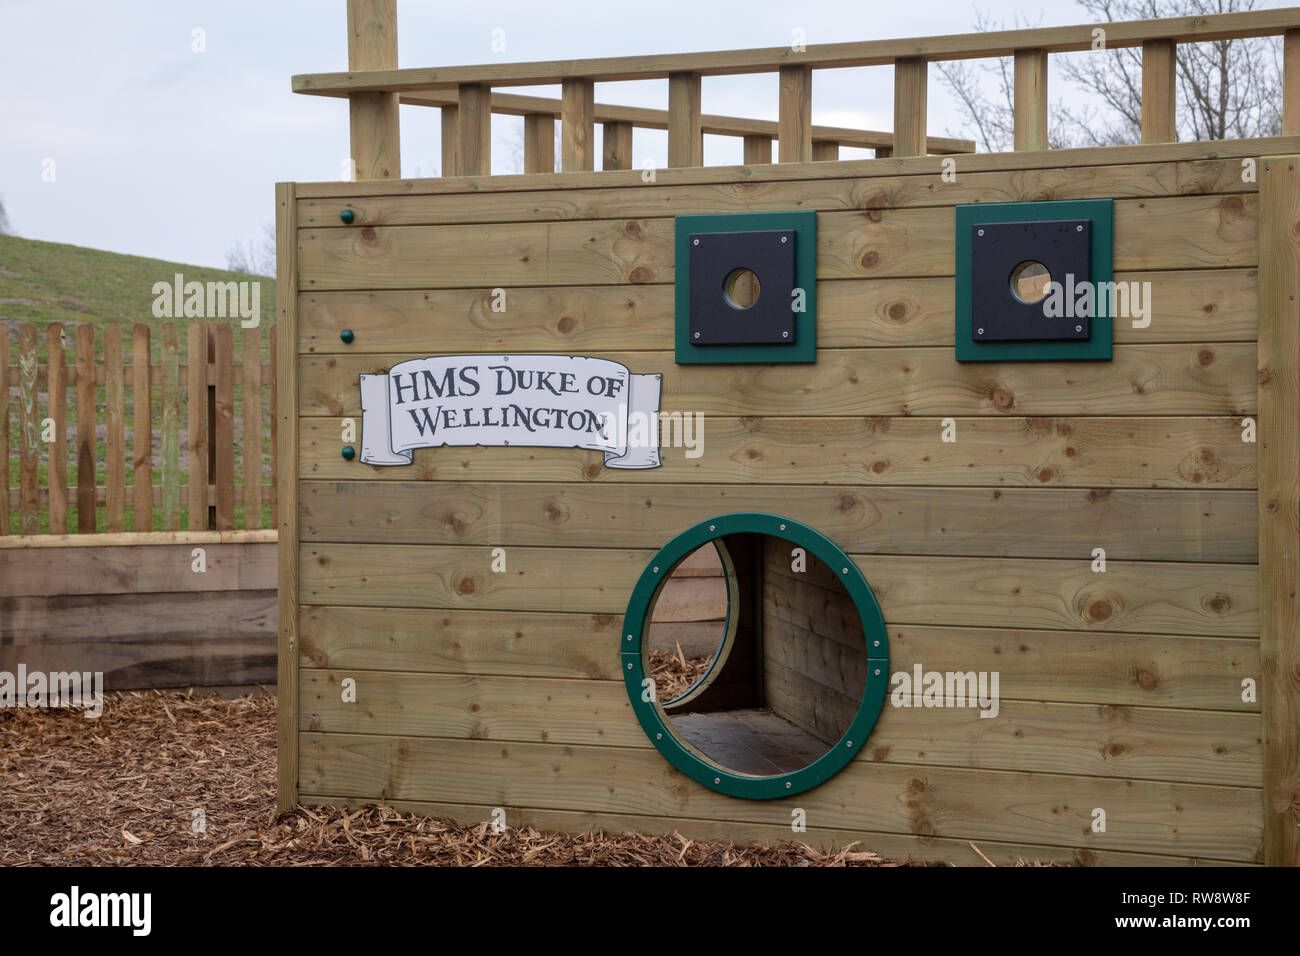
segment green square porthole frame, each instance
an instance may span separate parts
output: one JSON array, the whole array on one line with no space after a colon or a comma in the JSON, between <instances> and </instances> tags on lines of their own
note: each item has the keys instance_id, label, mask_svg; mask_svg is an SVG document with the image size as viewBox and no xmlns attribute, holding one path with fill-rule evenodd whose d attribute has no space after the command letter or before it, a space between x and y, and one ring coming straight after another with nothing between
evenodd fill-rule
<instances>
[{"instance_id":1,"label":"green square porthole frame","mask_svg":"<svg viewBox=\"0 0 1300 956\"><path fill-rule=\"evenodd\" d=\"M878 602L860 569L834 542L816 530L797 521L768 513L744 512L712 517L682 532L657 552L636 582L626 613L620 641L623 676L633 711L653 745L677 769L708 788L737 798L771 799L794 795L822 784L840 770L864 748L882 708L889 680L889 651L887 633ZM799 770L767 777L737 773L707 760L682 743L659 702L643 700L643 682L646 678L644 655L652 611L657 597L676 565L702 545L736 533L756 533L778 538L805 549L835 571L857 608L863 628L868 665L862 701L847 731L820 758Z\"/></svg>"},{"instance_id":2,"label":"green square porthole frame","mask_svg":"<svg viewBox=\"0 0 1300 956\"><path fill-rule=\"evenodd\" d=\"M1090 220L1090 256L1089 279L1093 284L1113 281L1113 201L1109 199L1015 203L962 205L955 207L955 357L958 362L1069 360L1110 360L1113 356L1112 316L1108 312L1108 302L1099 302L1095 294L1089 338L1080 340L975 342L972 329L973 227L985 223L1026 222L1078 219Z\"/></svg>"},{"instance_id":3,"label":"green square porthole frame","mask_svg":"<svg viewBox=\"0 0 1300 956\"><path fill-rule=\"evenodd\" d=\"M810 211L683 215L675 217L675 364L732 364L811 363L816 361L816 264L817 260L816 213ZM689 240L692 233L756 232L754 231L793 230L795 234L795 287L804 290L804 311L795 313L795 340L792 344L716 345L695 346L690 339L690 253ZM789 297L791 291L781 290L778 294Z\"/></svg>"}]
</instances>

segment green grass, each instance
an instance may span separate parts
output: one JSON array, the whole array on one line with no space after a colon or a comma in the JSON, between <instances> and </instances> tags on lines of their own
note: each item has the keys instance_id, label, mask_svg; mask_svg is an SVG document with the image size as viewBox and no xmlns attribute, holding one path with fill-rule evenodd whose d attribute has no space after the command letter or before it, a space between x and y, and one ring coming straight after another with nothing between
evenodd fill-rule
<instances>
[{"instance_id":1,"label":"green grass","mask_svg":"<svg viewBox=\"0 0 1300 956\"><path fill-rule=\"evenodd\" d=\"M43 368L47 363L46 327L56 321L64 324L67 366L75 366L75 325L89 323L100 329L113 322L122 325L124 362L131 364L131 326L142 322L151 328L151 364L161 364L161 328L168 323L176 325L181 363L185 363L187 325L207 319L155 317L153 285L160 281L171 283L177 272L187 281L261 281L261 328L249 332L260 335L263 362L269 360L269 327L275 315L275 280L266 278L67 245L0 235L0 333L8 336L11 365L18 365L18 327L33 322L38 328L38 360ZM20 486L20 463L18 447L18 388L10 389L8 465L11 489ZM269 392L264 385L261 430L263 476L269 476L270 448ZM237 481L242 482L242 386L235 387L234 401ZM161 451L153 454L154 511L149 522L153 530L161 530ZM131 493L133 448L129 436L126 445L126 529L135 530ZM106 484L106 441L95 442L97 484ZM151 416L155 432L162 430L161 389L153 389ZM232 324L235 361L242 361L242 329L238 318L223 320ZM49 466L47 445L41 444L38 467L40 487L46 488ZM133 421L133 392L129 376L125 384L125 421L129 434ZM96 423L105 424L105 388L96 389ZM75 486L77 472L75 447L68 443L68 482ZM67 421L71 427L76 423L75 392L70 390L67 397ZM68 528L76 530L75 489L69 496ZM186 422L186 382L180 379L182 437ZM179 457L181 486L188 482L183 437ZM18 509L11 510L9 534L20 533ZM48 402L42 395L37 404L37 421L47 417ZM96 362L102 363L104 335L96 331ZM40 533L48 532L48 514L42 509L39 516ZM235 527L243 527L243 504L236 506ZM98 508L97 528L105 530L105 508ZM180 527L187 529L187 509L181 508ZM269 507L263 507L263 527L269 527ZM242 484L236 484L235 501L242 501Z\"/></svg>"},{"instance_id":2,"label":"green grass","mask_svg":"<svg viewBox=\"0 0 1300 956\"><path fill-rule=\"evenodd\" d=\"M34 322L43 329L50 322L107 324L112 323L146 323L156 330L170 320L153 316L153 284L159 281L171 283L176 272L182 273L186 281L237 281L260 279L262 324L273 322L275 311L275 280L220 270L67 245L0 235L0 321L13 323Z\"/></svg>"}]
</instances>

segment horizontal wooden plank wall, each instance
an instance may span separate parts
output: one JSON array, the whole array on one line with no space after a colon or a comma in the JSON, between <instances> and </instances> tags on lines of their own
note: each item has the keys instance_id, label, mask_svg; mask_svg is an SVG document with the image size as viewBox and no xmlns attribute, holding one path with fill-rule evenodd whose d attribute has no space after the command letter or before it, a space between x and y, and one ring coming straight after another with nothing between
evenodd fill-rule
<instances>
[{"instance_id":1,"label":"horizontal wooden plank wall","mask_svg":"<svg viewBox=\"0 0 1300 956\"><path fill-rule=\"evenodd\" d=\"M832 746L849 730L867 683L867 649L861 620L849 594L824 564L813 555L803 554L804 565L799 572L792 571L792 546L771 537L764 539L764 564L761 623L766 704L773 712Z\"/></svg>"},{"instance_id":2,"label":"horizontal wooden plank wall","mask_svg":"<svg viewBox=\"0 0 1300 956\"><path fill-rule=\"evenodd\" d=\"M661 185L579 175L496 180L300 187L297 194L299 680L297 794L304 802L386 801L403 808L479 821L504 806L509 821L578 830L591 825L742 839L788 837L791 807L807 810L810 842L860 841L881 853L976 863L969 840L997 862L1036 857L1097 864L1256 863L1262 858L1260 705L1241 691L1260 671L1256 446L1242 440L1243 418L1257 414L1259 201L1233 153L1185 145L980 159L948 185L923 162L810 164L665 176ZM634 582L657 548L699 519L737 509L779 512L819 528L846 551L872 584L888 625L892 670L998 671L1000 715L981 719L977 709L885 708L865 750L829 783L785 801L737 801L692 784L655 752L632 716L618 666L620 623ZM508 352L599 355L663 377L663 411L705 413L701 455L670 446L655 471L610 471L593 451L516 448L420 449L410 467L374 468L340 458L341 420L360 417L357 375L427 354ZM1113 362L957 365L952 356L953 207L963 203L1115 197L1115 279L1151 283L1151 326L1117 320ZM814 366L675 366L671 349L674 214L813 208L818 214L819 356ZM837 627L831 605L795 600L776 571L767 577L764 606L791 629L825 637ZM508 574L491 572L493 547L507 548ZM341 682L357 679L358 705L342 702ZM957 442L940 442L944 418L956 419ZM507 289L507 311L490 309L493 288ZM1092 571L1093 548L1107 549L1106 573ZM1106 831L1092 832L1096 807L1106 810ZM818 666L789 648L792 669Z\"/></svg>"},{"instance_id":3,"label":"horizontal wooden plank wall","mask_svg":"<svg viewBox=\"0 0 1300 956\"><path fill-rule=\"evenodd\" d=\"M105 690L164 687L275 684L276 544L273 531L247 533L242 543L239 533L169 533L103 535L73 544L42 538L9 538L0 545L0 671L14 673L19 663L32 671L103 672ZM195 548L202 548L206 571L195 570ZM101 536L116 543L99 544Z\"/></svg>"}]
</instances>

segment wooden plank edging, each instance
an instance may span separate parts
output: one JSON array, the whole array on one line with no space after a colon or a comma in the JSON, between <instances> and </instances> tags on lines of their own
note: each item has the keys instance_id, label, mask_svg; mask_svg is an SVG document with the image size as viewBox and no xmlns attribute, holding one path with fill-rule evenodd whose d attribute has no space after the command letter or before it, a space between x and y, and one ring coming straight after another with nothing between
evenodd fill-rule
<instances>
[{"instance_id":1,"label":"wooden plank edging","mask_svg":"<svg viewBox=\"0 0 1300 956\"><path fill-rule=\"evenodd\" d=\"M274 529L215 531L174 531L103 533L91 536L78 534L55 535L51 534L0 536L0 550L60 547L103 547L275 543L278 539L278 531Z\"/></svg>"}]
</instances>

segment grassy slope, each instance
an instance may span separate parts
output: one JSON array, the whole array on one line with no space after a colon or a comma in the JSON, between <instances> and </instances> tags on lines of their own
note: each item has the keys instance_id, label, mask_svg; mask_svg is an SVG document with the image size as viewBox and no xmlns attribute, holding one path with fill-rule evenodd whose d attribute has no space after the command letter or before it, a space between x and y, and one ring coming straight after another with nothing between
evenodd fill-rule
<instances>
[{"instance_id":1,"label":"grassy slope","mask_svg":"<svg viewBox=\"0 0 1300 956\"><path fill-rule=\"evenodd\" d=\"M266 328L274 318L276 280L69 245L0 236L0 334L8 334L11 365L17 365L18 325L31 322L39 326L39 363L46 364L46 326L53 322L64 322L68 366L75 364L73 325L89 323L99 327L116 322L123 326L124 361L131 362L131 326L141 322L151 326L152 363L160 363L161 326L173 320L177 327L182 363L186 346L185 326L199 319L166 319L153 316L154 282L171 282L177 272L188 282L261 280L262 337L264 362L269 352ZM17 388L10 393L9 487L19 487ZM159 505L161 476L158 442L154 442L154 504ZM105 441L97 441L98 481L104 483ZM242 330L237 319L232 320L236 360L242 355ZM269 456L269 409L263 408L263 451ZM76 484L75 451L69 442L69 484ZM126 419L128 430L132 421L132 392L127 382ZM157 392L153 398L155 429L162 425ZM69 529L76 528L75 497L69 506ZM68 422L75 425L74 396L69 392ZM102 386L98 391L98 423L104 423ZM46 486L47 463L43 455L40 464L40 484ZM46 416L46 402L43 392L38 402L38 419ZM185 453L181 453L181 484L187 483ZM127 482L131 482L130 456L134 453L128 438ZM240 388L234 397L237 418L242 410ZM96 353L102 359L103 335L96 335ZM18 532L19 517L13 512L9 532ZM152 526L161 528L161 515L155 507ZM127 528L133 529L129 492ZM41 531L47 530L47 515L41 511ZM237 508L236 523L242 528L242 506ZM97 526L103 529L105 516L100 508ZM242 439L242 427L236 422L236 440Z\"/></svg>"},{"instance_id":2,"label":"grassy slope","mask_svg":"<svg viewBox=\"0 0 1300 956\"><path fill-rule=\"evenodd\" d=\"M168 320L153 317L153 283L160 281L172 282L175 273L182 273L186 281L235 281L262 278L261 303L264 324L274 319L275 280L225 271L54 243L0 235L0 320L8 323L35 322L42 328L50 322L107 324L113 322L132 324L142 322L156 328Z\"/></svg>"}]
</instances>

